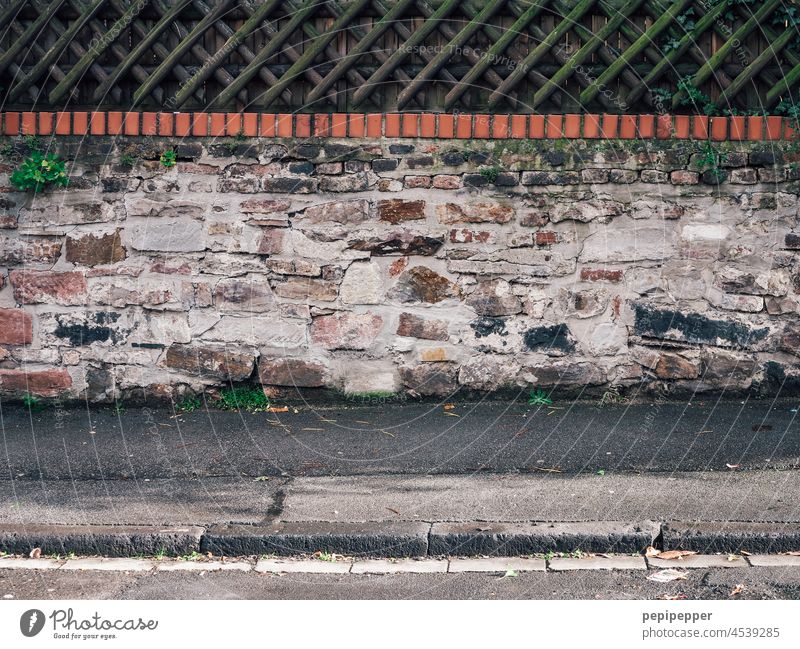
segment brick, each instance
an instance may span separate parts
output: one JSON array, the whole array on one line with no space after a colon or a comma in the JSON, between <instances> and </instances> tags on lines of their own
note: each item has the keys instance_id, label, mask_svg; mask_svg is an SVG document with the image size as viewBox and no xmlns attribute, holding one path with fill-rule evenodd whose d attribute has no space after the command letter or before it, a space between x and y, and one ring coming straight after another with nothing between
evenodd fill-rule
<instances>
[{"instance_id":1,"label":"brick","mask_svg":"<svg viewBox=\"0 0 800 649\"><path fill-rule=\"evenodd\" d=\"M276 122L277 124L276 115L274 114L262 114L259 116L260 126L260 133L261 137L276 137L277 133Z\"/></svg>"},{"instance_id":2,"label":"brick","mask_svg":"<svg viewBox=\"0 0 800 649\"><path fill-rule=\"evenodd\" d=\"M72 385L71 375L64 369L52 369L35 371L27 370L0 369L0 391L19 394L30 394L43 397L56 397L68 390Z\"/></svg>"},{"instance_id":3,"label":"brick","mask_svg":"<svg viewBox=\"0 0 800 649\"><path fill-rule=\"evenodd\" d=\"M639 137L643 139L650 139L654 137L655 133L655 115L639 115L638 132Z\"/></svg>"},{"instance_id":4,"label":"brick","mask_svg":"<svg viewBox=\"0 0 800 649\"><path fill-rule=\"evenodd\" d=\"M402 137L416 138L419 134L419 115L412 113L406 113L402 115Z\"/></svg>"},{"instance_id":5,"label":"brick","mask_svg":"<svg viewBox=\"0 0 800 649\"><path fill-rule=\"evenodd\" d=\"M433 188L451 190L460 188L461 184L461 177L456 175L442 175L434 176L432 184Z\"/></svg>"},{"instance_id":6,"label":"brick","mask_svg":"<svg viewBox=\"0 0 800 649\"><path fill-rule=\"evenodd\" d=\"M766 120L765 118L758 116L749 116L747 119L747 139L751 141L760 141L764 139L764 128Z\"/></svg>"},{"instance_id":7,"label":"brick","mask_svg":"<svg viewBox=\"0 0 800 649\"><path fill-rule=\"evenodd\" d=\"M735 141L740 141L746 139L746 121L744 116L732 116L727 118L729 125L729 139Z\"/></svg>"},{"instance_id":8,"label":"brick","mask_svg":"<svg viewBox=\"0 0 800 649\"><path fill-rule=\"evenodd\" d=\"M106 118L106 129L108 135L117 136L123 134L123 125L124 117L122 111L108 111Z\"/></svg>"},{"instance_id":9,"label":"brick","mask_svg":"<svg viewBox=\"0 0 800 649\"><path fill-rule=\"evenodd\" d=\"M474 118L473 137L477 139L487 139L490 135L490 123L491 119L489 115L483 114L476 114Z\"/></svg>"},{"instance_id":10,"label":"brick","mask_svg":"<svg viewBox=\"0 0 800 649\"><path fill-rule=\"evenodd\" d=\"M619 139L633 139L637 137L637 132L636 115L620 115L619 132Z\"/></svg>"},{"instance_id":11,"label":"brick","mask_svg":"<svg viewBox=\"0 0 800 649\"><path fill-rule=\"evenodd\" d=\"M95 112L90 113L91 118L90 121L90 135L106 135L106 114L102 112Z\"/></svg>"},{"instance_id":12,"label":"brick","mask_svg":"<svg viewBox=\"0 0 800 649\"><path fill-rule=\"evenodd\" d=\"M673 132L675 138L680 139L686 139L690 137L691 129L691 123L690 116L686 115L677 115L673 117L674 121Z\"/></svg>"},{"instance_id":13,"label":"brick","mask_svg":"<svg viewBox=\"0 0 800 649\"><path fill-rule=\"evenodd\" d=\"M468 139L472 137L472 115L458 114L456 117L456 122L455 137L459 139Z\"/></svg>"},{"instance_id":14,"label":"brick","mask_svg":"<svg viewBox=\"0 0 800 649\"><path fill-rule=\"evenodd\" d=\"M328 350L340 349L353 350L365 350L372 346L381 330L383 325L383 320L379 315L367 313L360 314L348 313L339 313L332 315L322 316L315 318L311 326L310 335L312 342Z\"/></svg>"},{"instance_id":15,"label":"brick","mask_svg":"<svg viewBox=\"0 0 800 649\"><path fill-rule=\"evenodd\" d=\"M235 137L243 134L243 128L242 115L239 113L227 113L225 118L226 122L225 131L228 136Z\"/></svg>"},{"instance_id":16,"label":"brick","mask_svg":"<svg viewBox=\"0 0 800 649\"><path fill-rule=\"evenodd\" d=\"M360 138L364 137L366 133L365 122L365 115L361 114L348 114L348 131L349 137Z\"/></svg>"},{"instance_id":17,"label":"brick","mask_svg":"<svg viewBox=\"0 0 800 649\"><path fill-rule=\"evenodd\" d=\"M583 134L584 138L593 139L600 137L600 122L601 120L600 115L592 114L584 115Z\"/></svg>"},{"instance_id":18,"label":"brick","mask_svg":"<svg viewBox=\"0 0 800 649\"><path fill-rule=\"evenodd\" d=\"M6 112L4 115L4 134L14 136L18 135L20 130L20 115L16 112Z\"/></svg>"},{"instance_id":19,"label":"brick","mask_svg":"<svg viewBox=\"0 0 800 649\"><path fill-rule=\"evenodd\" d=\"M699 183L699 174L695 172L683 170L677 170L670 173L670 181L675 185L691 185Z\"/></svg>"},{"instance_id":20,"label":"brick","mask_svg":"<svg viewBox=\"0 0 800 649\"><path fill-rule=\"evenodd\" d=\"M295 117L295 136L301 138L309 138L312 134L312 116L309 114L297 114Z\"/></svg>"},{"instance_id":21,"label":"brick","mask_svg":"<svg viewBox=\"0 0 800 649\"><path fill-rule=\"evenodd\" d=\"M508 137L509 133L509 115L495 115L493 119L492 128L492 137L498 139L504 139Z\"/></svg>"},{"instance_id":22,"label":"brick","mask_svg":"<svg viewBox=\"0 0 800 649\"><path fill-rule=\"evenodd\" d=\"M37 131L36 117L36 113L32 112L22 112L21 131L22 135L36 135Z\"/></svg>"},{"instance_id":23,"label":"brick","mask_svg":"<svg viewBox=\"0 0 800 649\"><path fill-rule=\"evenodd\" d=\"M127 136L135 136L139 135L139 120L140 116L138 112L126 112L124 116L124 134Z\"/></svg>"},{"instance_id":24,"label":"brick","mask_svg":"<svg viewBox=\"0 0 800 649\"><path fill-rule=\"evenodd\" d=\"M656 130L656 139L668 139L672 137L673 128L672 123L672 115L660 115L657 117Z\"/></svg>"},{"instance_id":25,"label":"brick","mask_svg":"<svg viewBox=\"0 0 800 649\"><path fill-rule=\"evenodd\" d=\"M314 127L313 131L314 137L326 137L330 136L330 116L326 114L316 114L314 117Z\"/></svg>"},{"instance_id":26,"label":"brick","mask_svg":"<svg viewBox=\"0 0 800 649\"><path fill-rule=\"evenodd\" d=\"M89 113L81 111L72 113L73 124L72 131L73 135L84 135L88 133L89 125Z\"/></svg>"},{"instance_id":27,"label":"brick","mask_svg":"<svg viewBox=\"0 0 800 649\"><path fill-rule=\"evenodd\" d=\"M167 112L163 112L157 114L158 120L157 118L158 126L157 131L158 135L168 137L172 136L175 132L175 115ZM188 127L188 119L184 122Z\"/></svg>"},{"instance_id":28,"label":"brick","mask_svg":"<svg viewBox=\"0 0 800 649\"><path fill-rule=\"evenodd\" d=\"M277 137L288 138L292 137L293 133L293 115L289 114L279 114L277 117L276 131Z\"/></svg>"},{"instance_id":29,"label":"brick","mask_svg":"<svg viewBox=\"0 0 800 649\"><path fill-rule=\"evenodd\" d=\"M728 139L727 124L728 126L727 118L723 117L710 117L710 136L713 141L724 141Z\"/></svg>"},{"instance_id":30,"label":"brick","mask_svg":"<svg viewBox=\"0 0 800 649\"><path fill-rule=\"evenodd\" d=\"M240 382L249 378L253 371L255 356L254 352L244 352L225 347L200 346L181 344L173 344L167 350L164 357L164 365L169 368L190 375L229 381Z\"/></svg>"},{"instance_id":31,"label":"brick","mask_svg":"<svg viewBox=\"0 0 800 649\"><path fill-rule=\"evenodd\" d=\"M707 116L696 115L692 117L692 137L695 139L704 140L709 138L710 132L710 118Z\"/></svg>"},{"instance_id":32,"label":"brick","mask_svg":"<svg viewBox=\"0 0 800 649\"><path fill-rule=\"evenodd\" d=\"M55 131L56 135L67 135L71 134L71 112L56 112Z\"/></svg>"},{"instance_id":33,"label":"brick","mask_svg":"<svg viewBox=\"0 0 800 649\"><path fill-rule=\"evenodd\" d=\"M582 281L601 281L615 283L619 283L623 277L623 270L595 269L589 269L585 268L581 270L580 276Z\"/></svg>"},{"instance_id":34,"label":"brick","mask_svg":"<svg viewBox=\"0 0 800 649\"><path fill-rule=\"evenodd\" d=\"M437 137L444 139L452 139L455 135L455 117L451 114L439 114L437 122Z\"/></svg>"},{"instance_id":35,"label":"brick","mask_svg":"<svg viewBox=\"0 0 800 649\"><path fill-rule=\"evenodd\" d=\"M192 114L192 135L197 136L207 136L209 133L209 115L206 113L201 112Z\"/></svg>"},{"instance_id":36,"label":"brick","mask_svg":"<svg viewBox=\"0 0 800 649\"><path fill-rule=\"evenodd\" d=\"M331 131L330 129L331 136L341 138L347 136L347 115L340 113L331 114Z\"/></svg>"},{"instance_id":37,"label":"brick","mask_svg":"<svg viewBox=\"0 0 800 649\"><path fill-rule=\"evenodd\" d=\"M192 115L189 113L179 113L174 116L174 122L175 136L180 138L187 137L192 134Z\"/></svg>"},{"instance_id":38,"label":"brick","mask_svg":"<svg viewBox=\"0 0 800 649\"><path fill-rule=\"evenodd\" d=\"M66 240L66 260L71 263L86 266L94 266L100 264L112 264L124 260L127 255L125 247L121 244L120 229L114 232L105 234L93 233L80 233L70 234Z\"/></svg>"},{"instance_id":39,"label":"brick","mask_svg":"<svg viewBox=\"0 0 800 649\"><path fill-rule=\"evenodd\" d=\"M258 134L258 115L254 113L244 113L242 116L242 134L247 137L256 137Z\"/></svg>"},{"instance_id":40,"label":"brick","mask_svg":"<svg viewBox=\"0 0 800 649\"><path fill-rule=\"evenodd\" d=\"M399 137L401 133L401 115L395 113L385 114L384 137Z\"/></svg>"},{"instance_id":41,"label":"brick","mask_svg":"<svg viewBox=\"0 0 800 649\"><path fill-rule=\"evenodd\" d=\"M511 138L518 139L524 139L527 135L527 115L511 115Z\"/></svg>"},{"instance_id":42,"label":"brick","mask_svg":"<svg viewBox=\"0 0 800 649\"><path fill-rule=\"evenodd\" d=\"M225 113L220 113L216 112L210 114L210 120L209 135L213 137L222 137L225 135L226 117Z\"/></svg>"},{"instance_id":43,"label":"brick","mask_svg":"<svg viewBox=\"0 0 800 649\"><path fill-rule=\"evenodd\" d=\"M564 116L564 137L573 139L581 137L581 116L576 114L568 114Z\"/></svg>"},{"instance_id":44,"label":"brick","mask_svg":"<svg viewBox=\"0 0 800 649\"><path fill-rule=\"evenodd\" d=\"M605 114L602 117L602 124L601 137L605 139L615 139L618 135L619 115Z\"/></svg>"},{"instance_id":45,"label":"brick","mask_svg":"<svg viewBox=\"0 0 800 649\"><path fill-rule=\"evenodd\" d=\"M383 132L383 114L368 114L366 117L366 133L367 137L378 138L382 136Z\"/></svg>"},{"instance_id":46,"label":"brick","mask_svg":"<svg viewBox=\"0 0 800 649\"><path fill-rule=\"evenodd\" d=\"M770 116L765 119L766 124L765 127L765 139L772 141L781 139L782 135L783 118L775 116Z\"/></svg>"},{"instance_id":47,"label":"brick","mask_svg":"<svg viewBox=\"0 0 800 649\"><path fill-rule=\"evenodd\" d=\"M543 115L529 115L529 137L532 139L541 139L545 137L545 129L546 131L545 118Z\"/></svg>"},{"instance_id":48,"label":"brick","mask_svg":"<svg viewBox=\"0 0 800 649\"><path fill-rule=\"evenodd\" d=\"M14 309L0 308L0 344L5 345L23 345L32 343L32 316L21 309Z\"/></svg>"},{"instance_id":49,"label":"brick","mask_svg":"<svg viewBox=\"0 0 800 649\"><path fill-rule=\"evenodd\" d=\"M53 113L47 112L40 112L38 115L38 134L43 135L51 135L53 132L53 124L54 122Z\"/></svg>"},{"instance_id":50,"label":"brick","mask_svg":"<svg viewBox=\"0 0 800 649\"><path fill-rule=\"evenodd\" d=\"M564 136L562 125L563 125L563 115L546 115L546 130L545 134L548 139L557 139Z\"/></svg>"}]
</instances>

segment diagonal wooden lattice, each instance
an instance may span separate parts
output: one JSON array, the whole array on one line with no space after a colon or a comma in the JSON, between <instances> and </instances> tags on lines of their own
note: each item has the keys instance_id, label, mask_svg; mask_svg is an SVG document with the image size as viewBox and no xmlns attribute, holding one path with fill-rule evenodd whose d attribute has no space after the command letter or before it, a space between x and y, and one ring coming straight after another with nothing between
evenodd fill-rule
<instances>
[{"instance_id":1,"label":"diagonal wooden lattice","mask_svg":"<svg viewBox=\"0 0 800 649\"><path fill-rule=\"evenodd\" d=\"M0 0L0 96L4 109L118 108L123 110L374 111L404 110L514 112L666 112L741 113L786 110L794 103L800 81L800 0L135 0Z\"/></svg>"}]
</instances>

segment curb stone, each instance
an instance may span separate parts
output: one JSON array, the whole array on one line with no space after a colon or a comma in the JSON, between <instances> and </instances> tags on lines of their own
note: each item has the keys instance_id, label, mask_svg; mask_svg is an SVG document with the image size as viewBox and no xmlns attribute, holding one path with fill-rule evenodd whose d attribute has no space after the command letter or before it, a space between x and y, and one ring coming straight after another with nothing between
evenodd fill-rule
<instances>
[{"instance_id":1,"label":"curb stone","mask_svg":"<svg viewBox=\"0 0 800 649\"><path fill-rule=\"evenodd\" d=\"M796 523L730 522L676 522L665 523L662 527L663 550L679 549L694 550L702 554L725 553L735 553L744 550L752 554L771 554L800 549L800 524Z\"/></svg>"}]
</instances>

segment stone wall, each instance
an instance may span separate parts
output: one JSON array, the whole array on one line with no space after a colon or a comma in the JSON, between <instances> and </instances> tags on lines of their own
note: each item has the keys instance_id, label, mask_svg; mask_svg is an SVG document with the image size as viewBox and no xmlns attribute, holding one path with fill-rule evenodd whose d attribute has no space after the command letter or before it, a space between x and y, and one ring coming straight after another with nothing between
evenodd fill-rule
<instances>
[{"instance_id":1,"label":"stone wall","mask_svg":"<svg viewBox=\"0 0 800 649\"><path fill-rule=\"evenodd\" d=\"M772 393L800 386L798 303L800 299L800 228L798 224L798 171L787 143L584 140L293 139L113 137L54 137L51 147L70 161L71 186L34 197L12 191L7 177L27 146L19 137L0 140L7 157L0 168L0 394L17 397L24 393L99 401L146 396L180 397L234 382L261 382L273 394L287 398L300 388L313 397L329 387L353 395L378 392L443 397L458 391L525 393L534 386L580 394L614 391L678 393L727 390ZM166 169L157 159L174 146L178 164ZM716 168L708 168L709 153L721 156Z\"/></svg>"}]
</instances>

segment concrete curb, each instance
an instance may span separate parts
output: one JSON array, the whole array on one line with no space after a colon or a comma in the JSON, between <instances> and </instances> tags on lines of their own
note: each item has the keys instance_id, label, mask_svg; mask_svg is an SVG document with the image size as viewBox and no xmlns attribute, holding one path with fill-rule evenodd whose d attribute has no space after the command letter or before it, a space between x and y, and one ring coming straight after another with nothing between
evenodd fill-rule
<instances>
[{"instance_id":1,"label":"concrete curb","mask_svg":"<svg viewBox=\"0 0 800 649\"><path fill-rule=\"evenodd\" d=\"M6 552L26 555L34 548L40 548L43 555L55 554L64 555L71 553L86 555L101 555L111 557L129 557L139 555L155 555L161 553L168 555L184 555L199 550L203 528L194 526L173 527L90 525L0 525L0 549Z\"/></svg>"},{"instance_id":2,"label":"concrete curb","mask_svg":"<svg viewBox=\"0 0 800 649\"><path fill-rule=\"evenodd\" d=\"M729 553L772 554L800 549L800 524L729 522L684 523L679 522L661 523L646 521L635 523L602 521L575 523L508 523L486 522L454 523L402 522L279 522L261 525L226 524L204 528L196 526L179 527L87 525L0 525L0 551L27 557L33 548L40 548L43 555L97 555L109 557L178 556L199 552L230 557L272 555L285 557L322 552L352 557L382 557L389 558L462 556L521 556L548 552L567 553L579 550L585 553L636 554L651 545L660 549L692 549L702 554Z\"/></svg>"}]
</instances>

